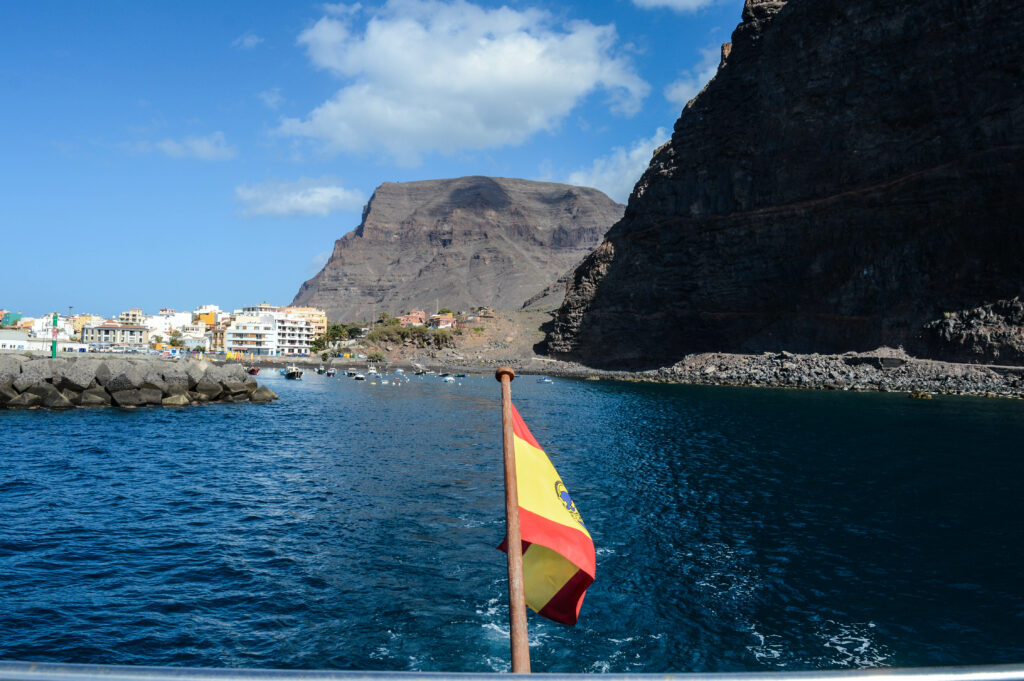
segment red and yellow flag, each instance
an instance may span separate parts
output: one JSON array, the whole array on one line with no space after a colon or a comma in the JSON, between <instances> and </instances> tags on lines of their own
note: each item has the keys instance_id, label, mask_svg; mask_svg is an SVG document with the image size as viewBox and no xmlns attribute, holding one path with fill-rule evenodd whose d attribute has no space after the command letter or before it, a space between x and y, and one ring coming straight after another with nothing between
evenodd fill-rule
<instances>
[{"instance_id":1,"label":"red and yellow flag","mask_svg":"<svg viewBox=\"0 0 1024 681\"><path fill-rule=\"evenodd\" d=\"M573 501L548 457L532 435L513 404L512 406L514 441L523 560L525 595L527 605L538 614L567 625L575 625L587 589L594 581L596 569L594 544ZM500 548L507 551L507 538Z\"/></svg>"}]
</instances>

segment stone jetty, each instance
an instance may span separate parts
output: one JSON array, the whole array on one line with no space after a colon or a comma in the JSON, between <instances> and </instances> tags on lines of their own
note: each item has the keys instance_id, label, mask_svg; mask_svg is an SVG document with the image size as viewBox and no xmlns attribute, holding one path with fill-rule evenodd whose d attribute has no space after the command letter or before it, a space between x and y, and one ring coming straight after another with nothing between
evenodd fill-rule
<instances>
[{"instance_id":1,"label":"stone jetty","mask_svg":"<svg viewBox=\"0 0 1024 681\"><path fill-rule=\"evenodd\" d=\"M190 360L136 359L105 358L43 359L20 355L0 355L0 409L37 408L60 409L112 406L126 408L149 406L182 407L213 402L238 402L269 403L278 397L273 391L259 384L240 364L217 365L207 361Z\"/></svg>"}]
</instances>

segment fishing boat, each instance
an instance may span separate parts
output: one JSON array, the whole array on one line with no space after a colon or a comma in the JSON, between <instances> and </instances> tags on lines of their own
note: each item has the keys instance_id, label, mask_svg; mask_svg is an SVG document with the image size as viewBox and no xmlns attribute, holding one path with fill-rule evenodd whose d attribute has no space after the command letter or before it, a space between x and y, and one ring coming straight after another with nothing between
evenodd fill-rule
<instances>
[{"instance_id":1,"label":"fishing boat","mask_svg":"<svg viewBox=\"0 0 1024 681\"><path fill-rule=\"evenodd\" d=\"M329 377L334 377L336 374L336 369L333 367L331 367L326 370L326 375Z\"/></svg>"},{"instance_id":2,"label":"fishing boat","mask_svg":"<svg viewBox=\"0 0 1024 681\"><path fill-rule=\"evenodd\" d=\"M352 377L357 381L364 381L366 380L366 376L361 373L357 373Z\"/></svg>"},{"instance_id":3,"label":"fishing boat","mask_svg":"<svg viewBox=\"0 0 1024 681\"><path fill-rule=\"evenodd\" d=\"M349 367L346 372L347 376L352 377L356 376L358 372L355 368L351 367Z\"/></svg>"},{"instance_id":4,"label":"fishing boat","mask_svg":"<svg viewBox=\"0 0 1024 681\"><path fill-rule=\"evenodd\" d=\"M257 366L250 366L245 369L248 374L253 375L258 375L260 368Z\"/></svg>"},{"instance_id":5,"label":"fishing boat","mask_svg":"<svg viewBox=\"0 0 1024 681\"><path fill-rule=\"evenodd\" d=\"M321 365L316 369L316 373L322 375L326 373L326 368L322 365Z\"/></svg>"},{"instance_id":6,"label":"fishing boat","mask_svg":"<svg viewBox=\"0 0 1024 681\"><path fill-rule=\"evenodd\" d=\"M455 377L448 375L449 376L444 376L443 379L442 379L444 383L454 383L455 381Z\"/></svg>"},{"instance_id":7,"label":"fishing boat","mask_svg":"<svg viewBox=\"0 0 1024 681\"><path fill-rule=\"evenodd\" d=\"M296 366L292 365L287 368L284 372L285 378L295 380L301 379L303 371Z\"/></svg>"}]
</instances>

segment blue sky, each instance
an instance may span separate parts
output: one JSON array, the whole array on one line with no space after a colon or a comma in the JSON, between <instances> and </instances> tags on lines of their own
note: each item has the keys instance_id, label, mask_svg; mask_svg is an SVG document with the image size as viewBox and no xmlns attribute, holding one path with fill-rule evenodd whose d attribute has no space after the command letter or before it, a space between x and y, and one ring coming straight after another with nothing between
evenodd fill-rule
<instances>
[{"instance_id":1,"label":"blue sky","mask_svg":"<svg viewBox=\"0 0 1024 681\"><path fill-rule=\"evenodd\" d=\"M363 204L381 182L486 175L566 182L596 186L623 203L656 146L666 141L682 107L714 73L719 50L741 18L742 0L609 0L592 2L400 0L343 4L287 2L133 2L8 2L0 4L0 253L0 307L35 316L57 310L113 315L129 307L190 309L209 302L228 309L263 301L285 305L326 260L335 240L358 225Z\"/></svg>"}]
</instances>

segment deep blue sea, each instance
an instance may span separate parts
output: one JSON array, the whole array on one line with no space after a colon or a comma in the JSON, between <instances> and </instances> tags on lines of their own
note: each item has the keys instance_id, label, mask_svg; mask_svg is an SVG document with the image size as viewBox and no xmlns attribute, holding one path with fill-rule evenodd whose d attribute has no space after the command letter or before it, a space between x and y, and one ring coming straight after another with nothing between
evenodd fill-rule
<instances>
[{"instance_id":1,"label":"deep blue sea","mask_svg":"<svg viewBox=\"0 0 1024 681\"><path fill-rule=\"evenodd\" d=\"M504 534L499 386L491 374L444 385L439 379L414 377L406 386L376 385L310 374L293 383L265 370L259 379L281 395L272 405L226 404L179 410L78 410L66 413L0 411L0 659L112 664L388 670L496 671L508 669L505 556L496 549ZM903 395L646 385L562 380L547 385L523 375L512 383L514 400L540 443L548 450L596 541L598 574L574 629L529 616L534 671L591 672L687 672L1024 663L1024 402L957 398L910 400Z\"/></svg>"}]
</instances>

